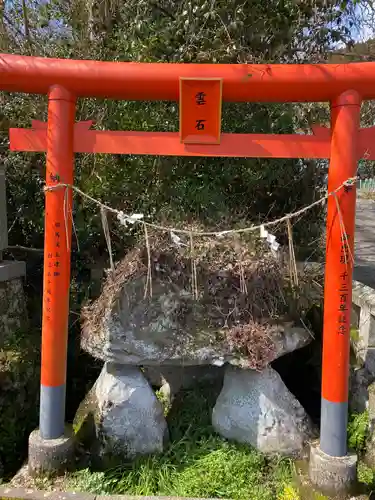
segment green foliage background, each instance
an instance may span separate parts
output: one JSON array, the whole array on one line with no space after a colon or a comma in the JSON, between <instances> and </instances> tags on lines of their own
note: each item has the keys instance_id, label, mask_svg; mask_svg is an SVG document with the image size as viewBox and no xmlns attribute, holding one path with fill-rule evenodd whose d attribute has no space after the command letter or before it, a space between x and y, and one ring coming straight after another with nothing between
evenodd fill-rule
<instances>
[{"instance_id":1,"label":"green foliage background","mask_svg":"<svg viewBox=\"0 0 375 500\"><path fill-rule=\"evenodd\" d=\"M25 9L22 2L5 2L3 25L3 51L59 57L96 59L118 61L194 62L202 63L311 62L323 61L332 43L350 41L350 28L342 21L350 7L347 2L329 2L263 1L240 2L236 0L206 1L154 1L144 0L88 2L78 0L67 2L29 3ZM194 158L160 158L107 155L77 155L75 181L83 190L117 208L143 213L152 219L189 222L198 219L208 225L219 225L273 218L313 201L322 186L325 165L295 161L244 159ZM46 99L40 96L2 95L0 116L2 137L1 157L7 166L9 210L9 224L14 224L11 235L11 243L42 248L43 236L43 195L44 155L8 154L7 130L11 126L29 126L32 118L46 119ZM176 103L123 102L86 99L79 102L77 119L95 119L97 128L120 130L178 130L178 107ZM307 129L315 109L287 104L271 105L246 103L223 105L223 130L233 132L261 132L284 133ZM75 257L81 265L94 260L106 250L97 209L77 199L75 215L80 254ZM112 227L115 250L120 257L132 242L114 223ZM315 212L308 224L300 224L299 231L304 242L316 237L315 223L319 217ZM28 27L27 37L20 38L18 31L25 32L25 19Z\"/></svg>"}]
</instances>

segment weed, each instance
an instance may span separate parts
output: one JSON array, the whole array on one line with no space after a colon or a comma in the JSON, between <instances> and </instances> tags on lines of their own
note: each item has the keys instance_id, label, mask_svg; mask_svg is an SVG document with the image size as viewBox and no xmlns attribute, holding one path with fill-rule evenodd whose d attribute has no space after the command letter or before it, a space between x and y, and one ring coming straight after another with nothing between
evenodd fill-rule
<instances>
[{"instance_id":1,"label":"weed","mask_svg":"<svg viewBox=\"0 0 375 500\"><path fill-rule=\"evenodd\" d=\"M362 483L373 489L375 486L375 472L369 467L362 462L360 460L359 464L358 462L357 475L359 483Z\"/></svg>"},{"instance_id":2,"label":"weed","mask_svg":"<svg viewBox=\"0 0 375 500\"><path fill-rule=\"evenodd\" d=\"M362 454L365 450L366 442L368 434L369 418L367 410L360 414L351 414L349 418L348 427L348 442L349 448L355 450L358 454Z\"/></svg>"},{"instance_id":3,"label":"weed","mask_svg":"<svg viewBox=\"0 0 375 500\"><path fill-rule=\"evenodd\" d=\"M159 390L155 392L157 398L160 402L163 408L163 412L165 416L167 416L171 408L171 397L161 390Z\"/></svg>"},{"instance_id":4,"label":"weed","mask_svg":"<svg viewBox=\"0 0 375 500\"><path fill-rule=\"evenodd\" d=\"M293 485L289 484L285 484L283 489L281 493L278 495L277 500L301 500L301 498L299 494Z\"/></svg>"},{"instance_id":5,"label":"weed","mask_svg":"<svg viewBox=\"0 0 375 500\"><path fill-rule=\"evenodd\" d=\"M350 337L352 341L357 342L359 341L359 328L355 327L356 326L351 326L350 329Z\"/></svg>"}]
</instances>

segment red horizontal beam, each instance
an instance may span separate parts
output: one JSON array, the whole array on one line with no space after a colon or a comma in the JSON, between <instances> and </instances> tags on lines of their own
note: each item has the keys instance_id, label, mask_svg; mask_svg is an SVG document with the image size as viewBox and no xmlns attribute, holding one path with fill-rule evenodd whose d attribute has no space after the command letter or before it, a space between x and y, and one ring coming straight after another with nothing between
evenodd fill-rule
<instances>
[{"instance_id":1,"label":"red horizontal beam","mask_svg":"<svg viewBox=\"0 0 375 500\"><path fill-rule=\"evenodd\" d=\"M79 97L90 97L115 98L131 100L179 100L179 77L202 78L223 78L223 100L242 102L279 102L330 101L340 94L350 89L356 90L363 99L375 99L375 63L327 64L288 65L284 64L267 65L235 64L231 65L215 64L182 64L115 62L103 62L83 60L54 59L6 54L0 54L0 90L16 92L47 94L51 85L60 84Z\"/></svg>"},{"instance_id":2,"label":"red horizontal beam","mask_svg":"<svg viewBox=\"0 0 375 500\"><path fill-rule=\"evenodd\" d=\"M145 155L179 156L243 157L307 158L329 158L329 140L311 135L278 135L256 134L222 134L220 145L194 145L182 144L178 133L160 132L125 132L88 130L83 131L81 127L75 131L74 150L78 153L103 153ZM34 130L26 129L10 129L10 150L15 151L27 151L42 152L46 151L47 138L46 129L38 128Z\"/></svg>"},{"instance_id":3,"label":"red horizontal beam","mask_svg":"<svg viewBox=\"0 0 375 500\"><path fill-rule=\"evenodd\" d=\"M75 123L74 152L79 153L97 153L172 156L248 157L273 158L298 158L325 159L330 157L330 130L324 127L318 126L312 126L314 135L282 134L222 134L220 145L196 145L182 144L178 133L166 132L148 132L88 130L93 121ZM10 150L15 151L46 152L47 134L46 123L33 121L33 129L10 129ZM375 159L375 127L360 129L358 158Z\"/></svg>"}]
</instances>

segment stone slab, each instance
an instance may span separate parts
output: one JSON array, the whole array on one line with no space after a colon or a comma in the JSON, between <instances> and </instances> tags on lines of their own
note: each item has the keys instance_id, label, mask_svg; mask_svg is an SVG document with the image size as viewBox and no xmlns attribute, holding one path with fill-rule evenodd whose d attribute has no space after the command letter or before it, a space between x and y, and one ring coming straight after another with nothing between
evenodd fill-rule
<instances>
[{"instance_id":1,"label":"stone slab","mask_svg":"<svg viewBox=\"0 0 375 500\"><path fill-rule=\"evenodd\" d=\"M173 497L151 496L138 496L116 495L98 495L97 497L96 495L96 500L204 500L202 499L195 498L179 497ZM209 499L212 500L219 500L217 499Z\"/></svg>"},{"instance_id":2,"label":"stone slab","mask_svg":"<svg viewBox=\"0 0 375 500\"><path fill-rule=\"evenodd\" d=\"M10 487L6 486L0 486L0 500L6 499L29 500L110 500L200 500L198 499L182 497L140 496L116 495L97 495L81 492L68 492L48 491L26 488L18 488Z\"/></svg>"},{"instance_id":3,"label":"stone slab","mask_svg":"<svg viewBox=\"0 0 375 500\"><path fill-rule=\"evenodd\" d=\"M4 486L0 486L0 498L1 500L5 499L40 500L95 500L96 496L92 494L80 492L68 492L46 491L28 488L17 488Z\"/></svg>"},{"instance_id":4,"label":"stone slab","mask_svg":"<svg viewBox=\"0 0 375 500\"><path fill-rule=\"evenodd\" d=\"M26 263L22 261L0 261L0 282L5 282L14 279L26 276Z\"/></svg>"}]
</instances>

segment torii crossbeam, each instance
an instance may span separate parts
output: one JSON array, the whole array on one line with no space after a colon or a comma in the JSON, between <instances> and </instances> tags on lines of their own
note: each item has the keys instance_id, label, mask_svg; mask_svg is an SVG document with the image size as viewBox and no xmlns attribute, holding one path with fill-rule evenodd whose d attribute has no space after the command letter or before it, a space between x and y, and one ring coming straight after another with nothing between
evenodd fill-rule
<instances>
[{"instance_id":1,"label":"torii crossbeam","mask_svg":"<svg viewBox=\"0 0 375 500\"><path fill-rule=\"evenodd\" d=\"M216 145L204 145L182 144L179 133L167 132L150 132L90 130L93 121L75 122L74 131L74 153L94 153L179 156L234 157L282 158L329 159L331 146L331 130L321 126L311 126L313 135L297 134L245 134L225 133L221 134L221 143ZM47 152L47 123L32 120L32 129L10 129L10 149L14 151ZM358 148L358 159L363 158L369 160L375 160L375 127L359 129Z\"/></svg>"}]
</instances>

